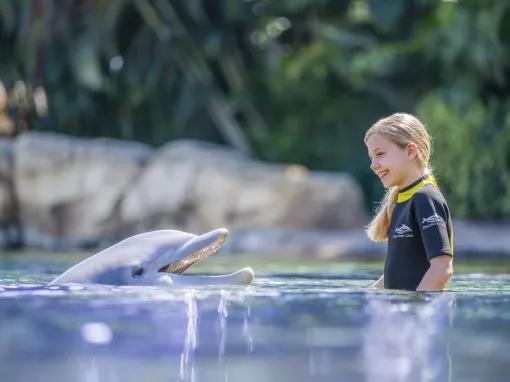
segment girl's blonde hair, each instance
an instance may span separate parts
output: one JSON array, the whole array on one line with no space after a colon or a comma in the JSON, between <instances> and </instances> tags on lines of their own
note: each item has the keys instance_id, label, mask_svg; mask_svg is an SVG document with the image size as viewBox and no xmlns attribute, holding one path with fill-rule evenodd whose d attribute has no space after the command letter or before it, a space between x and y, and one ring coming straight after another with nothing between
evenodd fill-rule
<instances>
[{"instance_id":1,"label":"girl's blonde hair","mask_svg":"<svg viewBox=\"0 0 510 382\"><path fill-rule=\"evenodd\" d=\"M379 134L392 142L402 149L406 148L409 143L416 143L417 149L416 162L418 166L425 168L427 174L432 175L432 171L430 167L429 162L431 151L431 138L424 126L415 116L404 113L396 113L379 120L368 129L365 135L364 141L367 142L368 137L374 134ZM394 207L397 201L398 191L398 187L391 187L387 189L382 201L376 211L376 215L366 228L367 236L373 241L386 241L388 238L388 232Z\"/></svg>"}]
</instances>

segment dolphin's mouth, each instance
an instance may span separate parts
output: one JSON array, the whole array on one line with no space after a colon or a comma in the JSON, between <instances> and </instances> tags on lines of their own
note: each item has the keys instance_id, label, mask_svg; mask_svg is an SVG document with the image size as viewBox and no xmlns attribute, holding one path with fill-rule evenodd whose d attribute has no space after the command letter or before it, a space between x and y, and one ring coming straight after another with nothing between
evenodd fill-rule
<instances>
[{"instance_id":1,"label":"dolphin's mouth","mask_svg":"<svg viewBox=\"0 0 510 382\"><path fill-rule=\"evenodd\" d=\"M216 253L221 247L226 240L228 236L226 232L221 234L217 240L210 244L204 247L199 249L192 252L188 255L177 261L164 266L160 268L159 272L164 272L176 274L181 274L190 267L194 265L208 257Z\"/></svg>"}]
</instances>

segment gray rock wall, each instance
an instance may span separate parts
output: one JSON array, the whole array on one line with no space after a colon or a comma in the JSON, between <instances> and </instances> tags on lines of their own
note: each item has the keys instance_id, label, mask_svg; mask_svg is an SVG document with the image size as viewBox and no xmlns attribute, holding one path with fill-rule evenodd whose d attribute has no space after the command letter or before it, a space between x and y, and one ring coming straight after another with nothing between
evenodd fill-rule
<instances>
[{"instance_id":1,"label":"gray rock wall","mask_svg":"<svg viewBox=\"0 0 510 382\"><path fill-rule=\"evenodd\" d=\"M0 226L7 224L12 217L12 199L13 195L12 188L12 169L13 163L12 150L12 146L9 141L1 139L0 142Z\"/></svg>"},{"instance_id":2,"label":"gray rock wall","mask_svg":"<svg viewBox=\"0 0 510 382\"><path fill-rule=\"evenodd\" d=\"M72 245L93 244L109 236L122 233L123 224L118 215L118 209L125 192L136 180L153 151L143 144L105 139L90 140L74 138L54 134L28 133L19 137L15 143L14 181L24 235L25 244L51 246L60 242Z\"/></svg>"},{"instance_id":3,"label":"gray rock wall","mask_svg":"<svg viewBox=\"0 0 510 382\"><path fill-rule=\"evenodd\" d=\"M25 244L48 247L68 247L99 244L138 232L159 228L184 230L197 233L222 226L234 230L279 228L298 229L327 229L331 230L361 227L365 220L364 205L360 188L354 179L347 174L311 172L300 166L269 164L253 160L225 147L203 142L185 141L174 141L157 150L138 143L104 139L82 139L47 133L25 133L11 143L0 141L0 157L13 159L2 161L0 168L0 222L12 219L12 200L17 200L16 216L21 223ZM4 163L14 163L10 167Z\"/></svg>"},{"instance_id":4,"label":"gray rock wall","mask_svg":"<svg viewBox=\"0 0 510 382\"><path fill-rule=\"evenodd\" d=\"M123 221L157 226L177 226L192 232L199 232L222 226L234 229L284 227L291 228L315 228L334 229L360 227L364 220L364 209L361 190L352 177L342 174L312 173L300 167L269 164L255 161L242 156L237 152L207 143L182 141L169 143L158 151L136 183L127 192L121 208ZM145 226L139 229L150 228Z\"/></svg>"}]
</instances>

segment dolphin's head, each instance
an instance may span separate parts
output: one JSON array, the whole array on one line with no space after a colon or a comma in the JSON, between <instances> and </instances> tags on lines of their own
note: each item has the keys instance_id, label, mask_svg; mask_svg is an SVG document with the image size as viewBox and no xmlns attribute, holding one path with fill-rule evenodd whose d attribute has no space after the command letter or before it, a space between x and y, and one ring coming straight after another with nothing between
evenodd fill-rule
<instances>
[{"instance_id":1,"label":"dolphin's head","mask_svg":"<svg viewBox=\"0 0 510 382\"><path fill-rule=\"evenodd\" d=\"M193 279L196 279L196 275L183 275L183 273L197 263L218 252L226 240L228 235L228 229L220 228L198 236L178 231L159 231L167 241L157 245L157 250L152 250L146 253L144 258L131 264L131 269L127 272L126 277L132 280L126 280L126 284L156 284L155 280L164 279L168 280L171 279L173 284L178 279L183 282L188 278L191 285ZM151 238L143 236L152 236L150 232L137 238L138 245ZM161 239L158 237L156 240L158 244ZM199 278L204 280L204 275Z\"/></svg>"},{"instance_id":2,"label":"dolphin's head","mask_svg":"<svg viewBox=\"0 0 510 382\"><path fill-rule=\"evenodd\" d=\"M217 252L225 241L228 235L228 229L220 228L199 236L175 230L164 230L148 232L130 237L78 264L54 280L51 284L64 283L94 283L120 285L171 285L194 284L249 284L253 278L253 271L248 267L232 274L212 276L190 275L182 274L194 265Z\"/></svg>"}]
</instances>

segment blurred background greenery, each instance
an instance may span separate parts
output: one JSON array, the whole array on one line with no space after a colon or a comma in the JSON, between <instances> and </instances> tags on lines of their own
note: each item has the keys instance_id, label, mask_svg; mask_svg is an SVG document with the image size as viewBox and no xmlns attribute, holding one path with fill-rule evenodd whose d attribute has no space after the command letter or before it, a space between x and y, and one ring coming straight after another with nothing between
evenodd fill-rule
<instances>
[{"instance_id":1,"label":"blurred background greenery","mask_svg":"<svg viewBox=\"0 0 510 382\"><path fill-rule=\"evenodd\" d=\"M266 161L300 163L312 169L350 172L365 188L369 209L381 198L383 188L367 168L369 164L363 140L364 131L376 120L395 111L415 112L434 135L433 166L456 217L483 219L502 219L510 217L510 2L496 0L470 1L395 0L388 2L373 0L79 0L4 0L0 2L0 133L13 136L27 129L50 131L86 137L104 136L141 141L156 147L172 139L189 138L224 143Z\"/></svg>"}]
</instances>

